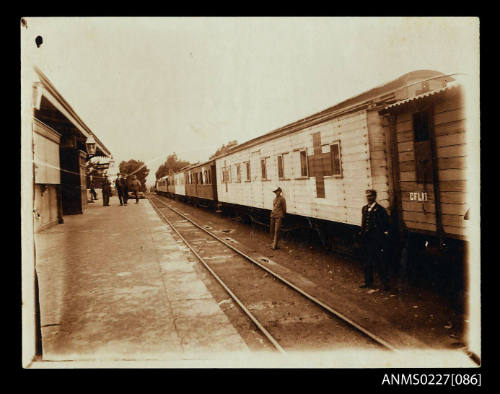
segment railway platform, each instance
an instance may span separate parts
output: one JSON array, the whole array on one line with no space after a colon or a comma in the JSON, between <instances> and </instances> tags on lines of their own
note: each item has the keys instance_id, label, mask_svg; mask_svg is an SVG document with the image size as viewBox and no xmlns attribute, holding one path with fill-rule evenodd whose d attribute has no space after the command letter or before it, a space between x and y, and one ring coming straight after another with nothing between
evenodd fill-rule
<instances>
[{"instance_id":1,"label":"railway platform","mask_svg":"<svg viewBox=\"0 0 500 394\"><path fill-rule=\"evenodd\" d=\"M214 368L263 367L296 368L375 367L414 366L417 357L421 366L470 366L474 363L462 352L438 352L438 357L432 358L427 351L391 352L381 351L343 350L334 352L288 353L285 358L280 353L254 352L226 313L224 301L218 302L199 270L200 263L173 230L161 220L148 199L141 199L139 205L130 199L128 206L120 206L116 197L111 197L110 207L103 207L101 200L89 205L84 215L65 216L64 223L38 233L35 239L43 353L43 362L37 364L35 368L80 367L171 367L176 368L191 367ZM382 316L374 317L376 313L368 313L347 299L345 293L341 303L356 317L356 310L370 320L370 327L402 341L408 341L410 337L390 326ZM285 276L291 273L279 264L273 263L273 268ZM306 289L312 284L298 274L298 284ZM324 298L335 304L334 299ZM237 237L237 231L230 236Z\"/></svg>"},{"instance_id":2,"label":"railway platform","mask_svg":"<svg viewBox=\"0 0 500 394\"><path fill-rule=\"evenodd\" d=\"M155 360L171 361L173 365L182 366L184 361L210 359L226 352L247 354L248 348L199 277L194 268L197 261L179 239L174 238L171 229L163 223L145 198L138 205L132 199L127 206L120 206L117 197L111 197L110 207L104 207L99 199L96 204L90 204L84 215L65 216L65 223L46 230L36 235L36 254L43 351L43 361L70 361Z\"/></svg>"}]
</instances>

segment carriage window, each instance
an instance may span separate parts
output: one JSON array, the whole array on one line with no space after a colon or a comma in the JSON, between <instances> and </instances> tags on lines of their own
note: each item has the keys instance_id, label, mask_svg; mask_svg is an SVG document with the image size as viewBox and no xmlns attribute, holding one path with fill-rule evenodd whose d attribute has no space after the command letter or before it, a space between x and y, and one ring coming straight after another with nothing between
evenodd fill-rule
<instances>
[{"instance_id":1,"label":"carriage window","mask_svg":"<svg viewBox=\"0 0 500 394\"><path fill-rule=\"evenodd\" d=\"M261 158L261 163L262 179L265 180L267 179L267 166L266 164L267 158L263 158L262 160Z\"/></svg>"},{"instance_id":2,"label":"carriage window","mask_svg":"<svg viewBox=\"0 0 500 394\"><path fill-rule=\"evenodd\" d=\"M427 112L421 112L413 114L413 124L414 130L415 142L421 142L429 140L429 117Z\"/></svg>"},{"instance_id":3,"label":"carriage window","mask_svg":"<svg viewBox=\"0 0 500 394\"><path fill-rule=\"evenodd\" d=\"M300 151L300 159L301 171L301 175L302 177L306 177L310 175L308 174L307 157L307 153L304 149L304 151Z\"/></svg>"},{"instance_id":4,"label":"carriage window","mask_svg":"<svg viewBox=\"0 0 500 394\"><path fill-rule=\"evenodd\" d=\"M414 151L416 171L416 183L431 183L433 178L432 169L432 156L430 136L430 119L429 112L418 112L413 114L414 145Z\"/></svg>"},{"instance_id":5,"label":"carriage window","mask_svg":"<svg viewBox=\"0 0 500 394\"><path fill-rule=\"evenodd\" d=\"M341 177L342 175L341 159L340 148L340 141L336 142L330 146L330 150L332 167L332 175L334 176Z\"/></svg>"},{"instance_id":6,"label":"carriage window","mask_svg":"<svg viewBox=\"0 0 500 394\"><path fill-rule=\"evenodd\" d=\"M250 161L247 161L246 164L246 180L249 181L251 180L251 176Z\"/></svg>"},{"instance_id":7,"label":"carriage window","mask_svg":"<svg viewBox=\"0 0 500 394\"><path fill-rule=\"evenodd\" d=\"M277 155L278 163L278 176L280 179L284 178L284 168L283 159L283 155L279 155L278 157Z\"/></svg>"}]
</instances>

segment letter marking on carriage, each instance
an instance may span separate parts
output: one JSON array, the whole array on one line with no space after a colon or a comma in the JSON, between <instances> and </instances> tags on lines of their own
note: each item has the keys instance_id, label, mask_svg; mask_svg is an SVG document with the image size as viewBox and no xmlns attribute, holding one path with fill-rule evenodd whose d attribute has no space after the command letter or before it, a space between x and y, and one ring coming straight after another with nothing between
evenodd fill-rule
<instances>
[{"instance_id":1,"label":"letter marking on carriage","mask_svg":"<svg viewBox=\"0 0 500 394\"><path fill-rule=\"evenodd\" d=\"M411 201L428 201L428 199L427 192L409 192L409 196Z\"/></svg>"}]
</instances>

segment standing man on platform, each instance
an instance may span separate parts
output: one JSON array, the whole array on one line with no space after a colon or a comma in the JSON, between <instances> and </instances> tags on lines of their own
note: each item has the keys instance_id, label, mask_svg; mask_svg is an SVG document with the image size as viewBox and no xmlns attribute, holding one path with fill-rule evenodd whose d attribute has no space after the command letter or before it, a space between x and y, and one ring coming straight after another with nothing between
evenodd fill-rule
<instances>
[{"instance_id":1,"label":"standing man on platform","mask_svg":"<svg viewBox=\"0 0 500 394\"><path fill-rule=\"evenodd\" d=\"M128 181L127 177L122 176L122 184L123 202L125 206L127 206L129 189L128 185Z\"/></svg>"},{"instance_id":2,"label":"standing man on platform","mask_svg":"<svg viewBox=\"0 0 500 394\"><path fill-rule=\"evenodd\" d=\"M270 226L270 233L273 238L272 250L278 249L278 245L279 233L282 223L283 218L286 213L286 202L285 198L281 195L282 191L280 186L273 191L276 195L276 196L273 202L273 209L271 213Z\"/></svg>"},{"instance_id":3,"label":"standing man on platform","mask_svg":"<svg viewBox=\"0 0 500 394\"><path fill-rule=\"evenodd\" d=\"M120 206L122 206L125 201L124 191L126 188L124 184L126 184L125 183L120 173L117 174L117 178L115 181L115 185L119 199L120 203Z\"/></svg>"},{"instance_id":4,"label":"standing man on platform","mask_svg":"<svg viewBox=\"0 0 500 394\"><path fill-rule=\"evenodd\" d=\"M138 192L140 191L141 185L140 181L139 181L135 175L134 174L133 179L130 185L131 186L131 190L134 194L136 199L136 204L139 203Z\"/></svg>"},{"instance_id":5,"label":"standing man on platform","mask_svg":"<svg viewBox=\"0 0 500 394\"><path fill-rule=\"evenodd\" d=\"M103 181L102 188L103 202L103 206L109 206L109 200L111 193L111 185L107 177L108 176L105 176Z\"/></svg>"},{"instance_id":6,"label":"standing man on platform","mask_svg":"<svg viewBox=\"0 0 500 394\"><path fill-rule=\"evenodd\" d=\"M359 287L364 288L373 286L374 278L374 268L376 268L384 290L389 290L388 265L388 261L389 237L389 217L386 211L381 205L376 202L376 191L371 189L366 191L367 205L363 206L362 211L362 217L361 230L359 234L364 247L364 259L365 283Z\"/></svg>"}]
</instances>

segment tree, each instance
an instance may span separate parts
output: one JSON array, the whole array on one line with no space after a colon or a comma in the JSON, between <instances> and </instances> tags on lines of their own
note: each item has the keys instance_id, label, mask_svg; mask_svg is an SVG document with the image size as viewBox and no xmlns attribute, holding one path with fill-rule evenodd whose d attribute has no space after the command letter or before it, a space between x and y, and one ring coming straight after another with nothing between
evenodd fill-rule
<instances>
[{"instance_id":1,"label":"tree","mask_svg":"<svg viewBox=\"0 0 500 394\"><path fill-rule=\"evenodd\" d=\"M190 161L180 160L177 156L175 152L169 155L166 159L164 163L158 168L155 174L157 180L158 179L165 176L172 172L176 172L182 168L190 164Z\"/></svg>"},{"instance_id":2,"label":"tree","mask_svg":"<svg viewBox=\"0 0 500 394\"><path fill-rule=\"evenodd\" d=\"M132 177L129 175L135 175L141 183L141 190L146 191L146 179L150 171L147 167L144 162L132 159L128 161L122 161L119 166L120 173L125 176L127 176L128 183L130 183Z\"/></svg>"},{"instance_id":3,"label":"tree","mask_svg":"<svg viewBox=\"0 0 500 394\"><path fill-rule=\"evenodd\" d=\"M238 144L236 140L235 140L227 142L227 145L224 145L224 144L219 148L217 150L214 154L210 156L210 160L211 159L221 154L225 153Z\"/></svg>"}]
</instances>

